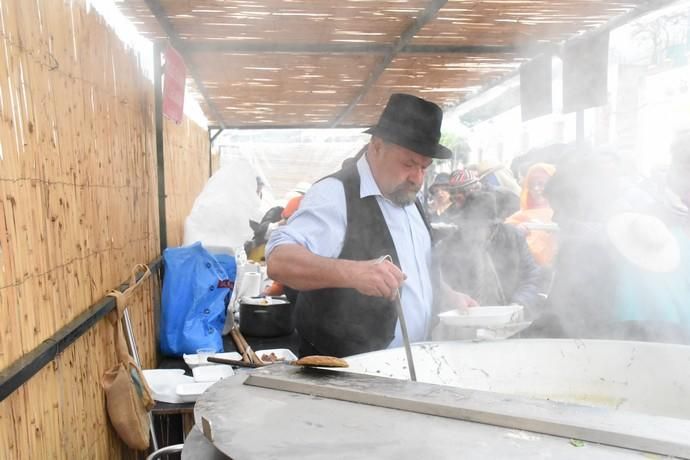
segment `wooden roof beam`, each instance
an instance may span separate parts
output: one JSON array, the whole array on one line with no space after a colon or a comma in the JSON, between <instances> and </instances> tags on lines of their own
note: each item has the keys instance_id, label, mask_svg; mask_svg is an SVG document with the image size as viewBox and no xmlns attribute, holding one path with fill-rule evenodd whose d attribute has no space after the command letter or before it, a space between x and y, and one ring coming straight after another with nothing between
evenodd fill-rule
<instances>
[{"instance_id":1,"label":"wooden roof beam","mask_svg":"<svg viewBox=\"0 0 690 460\"><path fill-rule=\"evenodd\" d=\"M385 44L337 43L315 44L263 43L239 43L235 41L185 41L179 44L179 51L187 53L217 52L240 53L274 53L297 54L370 54L387 55L392 51L393 45ZM515 53L522 50L541 51L545 46L541 45L531 46L499 45L406 45L397 53L402 54L492 54Z\"/></svg>"},{"instance_id":2,"label":"wooden roof beam","mask_svg":"<svg viewBox=\"0 0 690 460\"><path fill-rule=\"evenodd\" d=\"M310 54L329 54L333 53L354 54L386 54L392 47L387 44L338 43L310 44L268 43L265 42L253 43L233 41L199 40L189 41L185 40L181 45L181 49L189 53L213 52L262 53L287 53Z\"/></svg>"},{"instance_id":3,"label":"wooden roof beam","mask_svg":"<svg viewBox=\"0 0 690 460\"><path fill-rule=\"evenodd\" d=\"M215 105L211 100L202 81L194 68L190 65L190 61L187 55L183 50L182 41L168 18L167 14L160 4L158 0L144 0L149 9L156 19L158 23L165 32L171 45L179 52L186 64L189 72L198 90L201 94L215 119L218 124L224 129L225 123L222 117L218 111Z\"/></svg>"},{"instance_id":4,"label":"wooden roof beam","mask_svg":"<svg viewBox=\"0 0 690 460\"><path fill-rule=\"evenodd\" d=\"M438 12L447 2L447 0L431 0L430 4L424 11L400 36L393 45L391 50L386 54L381 62L375 67L355 98L350 103L336 118L330 127L336 128L354 109L380 77L394 58L426 24L436 16Z\"/></svg>"},{"instance_id":5,"label":"wooden roof beam","mask_svg":"<svg viewBox=\"0 0 690 460\"><path fill-rule=\"evenodd\" d=\"M271 124L265 123L267 124L256 124L234 125L226 125L226 130L278 130L301 129L326 129L331 127L324 124L303 124L287 125ZM344 126L343 129L367 129L371 125L358 123L358 124ZM219 129L219 126L210 126L209 129Z\"/></svg>"}]
</instances>

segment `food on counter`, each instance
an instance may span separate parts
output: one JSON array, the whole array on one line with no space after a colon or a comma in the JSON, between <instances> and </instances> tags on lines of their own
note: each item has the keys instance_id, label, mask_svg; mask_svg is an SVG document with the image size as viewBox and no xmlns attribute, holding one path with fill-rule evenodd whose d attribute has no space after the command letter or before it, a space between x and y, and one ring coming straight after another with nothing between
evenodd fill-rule
<instances>
[{"instance_id":1,"label":"food on counter","mask_svg":"<svg viewBox=\"0 0 690 460\"><path fill-rule=\"evenodd\" d=\"M292 364L296 365L309 366L336 367L349 367L348 363L344 360L340 358L330 356L310 355L299 359Z\"/></svg>"},{"instance_id":2,"label":"food on counter","mask_svg":"<svg viewBox=\"0 0 690 460\"><path fill-rule=\"evenodd\" d=\"M265 354L267 353L262 354L260 358L262 362L269 363L273 363L286 360L285 359L285 358L277 356L274 352L269 353L271 354Z\"/></svg>"}]
</instances>

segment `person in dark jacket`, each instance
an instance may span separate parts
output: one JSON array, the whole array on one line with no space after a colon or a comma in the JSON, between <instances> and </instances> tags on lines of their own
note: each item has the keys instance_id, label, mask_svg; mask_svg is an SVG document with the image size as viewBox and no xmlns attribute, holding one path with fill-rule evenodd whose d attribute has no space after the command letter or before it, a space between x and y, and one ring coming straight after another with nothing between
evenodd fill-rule
<instances>
[{"instance_id":1,"label":"person in dark jacket","mask_svg":"<svg viewBox=\"0 0 690 460\"><path fill-rule=\"evenodd\" d=\"M482 186L482 190L493 193L496 199L497 207L497 214L498 218L503 220L520 209L520 186L510 170L502 164L493 164L490 162L481 162L476 165L478 178Z\"/></svg>"},{"instance_id":2,"label":"person in dark jacket","mask_svg":"<svg viewBox=\"0 0 690 460\"><path fill-rule=\"evenodd\" d=\"M254 233L252 239L245 242L244 248L249 260L259 262L264 260L264 252L268 231L271 224L275 224L280 221L282 212L285 209L281 206L275 206L267 211L259 223L253 220L249 220L249 224Z\"/></svg>"},{"instance_id":3,"label":"person in dark jacket","mask_svg":"<svg viewBox=\"0 0 690 460\"><path fill-rule=\"evenodd\" d=\"M573 155L573 157L559 164L554 175L548 183L544 192L553 210L553 221L558 224L558 251L553 262L553 278L543 312L522 335L528 337L610 338L611 310L614 301L616 261L613 249L607 239L604 223L613 211L613 197L618 196L614 169L594 155Z\"/></svg>"},{"instance_id":4,"label":"person in dark jacket","mask_svg":"<svg viewBox=\"0 0 690 460\"><path fill-rule=\"evenodd\" d=\"M429 220L432 224L438 222L444 222L447 217L446 212L453 203L449 189L449 184L450 174L442 172L437 174L433 182L428 191L429 195L428 206Z\"/></svg>"},{"instance_id":5,"label":"person in dark jacket","mask_svg":"<svg viewBox=\"0 0 690 460\"><path fill-rule=\"evenodd\" d=\"M462 292L470 296L480 305L500 305L517 304L525 306L528 311L537 304L541 287L541 270L535 262L529 250L524 236L513 227L502 223L497 217L496 202L495 196L488 192L478 192L469 196L457 221L458 230L439 244L437 249L443 279L454 290Z\"/></svg>"},{"instance_id":6,"label":"person in dark jacket","mask_svg":"<svg viewBox=\"0 0 690 460\"><path fill-rule=\"evenodd\" d=\"M461 214L468 196L480 191L482 187L480 182L473 170L463 168L453 171L450 176L448 182L448 188L451 196L452 204L447 211L449 217L456 217Z\"/></svg>"}]
</instances>

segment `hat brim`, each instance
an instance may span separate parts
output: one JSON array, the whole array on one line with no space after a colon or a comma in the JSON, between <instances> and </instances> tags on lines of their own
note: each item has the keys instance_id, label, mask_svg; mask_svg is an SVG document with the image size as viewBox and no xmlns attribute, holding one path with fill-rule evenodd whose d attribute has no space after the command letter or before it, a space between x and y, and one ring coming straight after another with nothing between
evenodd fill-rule
<instances>
[{"instance_id":1,"label":"hat brim","mask_svg":"<svg viewBox=\"0 0 690 460\"><path fill-rule=\"evenodd\" d=\"M448 190L450 187L448 183L435 183L429 186L429 191L432 191L441 188Z\"/></svg>"},{"instance_id":2,"label":"hat brim","mask_svg":"<svg viewBox=\"0 0 690 460\"><path fill-rule=\"evenodd\" d=\"M382 129L377 126L374 126L364 131L364 133L374 135L388 142L401 146L421 155L436 159L448 159L452 158L452 151L446 147L438 143L426 143L407 138L399 133L392 133Z\"/></svg>"},{"instance_id":3,"label":"hat brim","mask_svg":"<svg viewBox=\"0 0 690 460\"><path fill-rule=\"evenodd\" d=\"M464 191L478 184L480 184L480 180L478 179L473 179L473 180L466 182L462 184L454 185L448 185L449 190L456 192L463 191Z\"/></svg>"},{"instance_id":4,"label":"hat brim","mask_svg":"<svg viewBox=\"0 0 690 460\"><path fill-rule=\"evenodd\" d=\"M664 242L652 251L641 246L631 235L630 225L640 225L632 219L633 213L620 213L610 218L606 224L606 228L609 239L613 245L623 257L639 268L647 271L661 273L671 272L677 269L680 263L680 250L678 242L666 228L659 236Z\"/></svg>"}]
</instances>

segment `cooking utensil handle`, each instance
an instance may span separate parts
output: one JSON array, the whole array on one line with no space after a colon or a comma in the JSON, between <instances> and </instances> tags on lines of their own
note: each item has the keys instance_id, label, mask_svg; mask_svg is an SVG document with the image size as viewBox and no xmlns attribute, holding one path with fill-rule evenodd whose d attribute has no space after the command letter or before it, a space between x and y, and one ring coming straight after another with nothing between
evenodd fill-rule
<instances>
[{"instance_id":1,"label":"cooking utensil handle","mask_svg":"<svg viewBox=\"0 0 690 460\"><path fill-rule=\"evenodd\" d=\"M398 290L396 299L393 301L397 310L400 325L406 354L411 381L416 381L416 375L412 353L410 342L403 311L401 303L401 292ZM377 264L381 263L386 260L392 263L392 257L389 255L383 255L377 259L374 263Z\"/></svg>"},{"instance_id":2,"label":"cooking utensil handle","mask_svg":"<svg viewBox=\"0 0 690 460\"><path fill-rule=\"evenodd\" d=\"M403 311L401 303L400 292L398 292L398 295L394 301L397 311L403 339L411 381L417 381L413 358L412 353L410 342Z\"/></svg>"},{"instance_id":3,"label":"cooking utensil handle","mask_svg":"<svg viewBox=\"0 0 690 460\"><path fill-rule=\"evenodd\" d=\"M417 382L417 374L414 369L414 361L412 358L412 348L410 345L410 337L407 333L407 324L405 321L405 315L402 310L402 303L400 303L400 289L398 289L398 294L393 302L398 313L398 321L400 321L400 330L403 335L403 343L405 346L405 353L407 356L407 367L410 371L410 378L413 382ZM373 263L379 264L386 260L392 263L394 258L387 254L380 257Z\"/></svg>"},{"instance_id":4,"label":"cooking utensil handle","mask_svg":"<svg viewBox=\"0 0 690 460\"><path fill-rule=\"evenodd\" d=\"M209 362L232 365L232 366L245 367L254 368L263 367L254 363L248 363L243 361L214 357L208 357L207 360Z\"/></svg>"}]
</instances>

